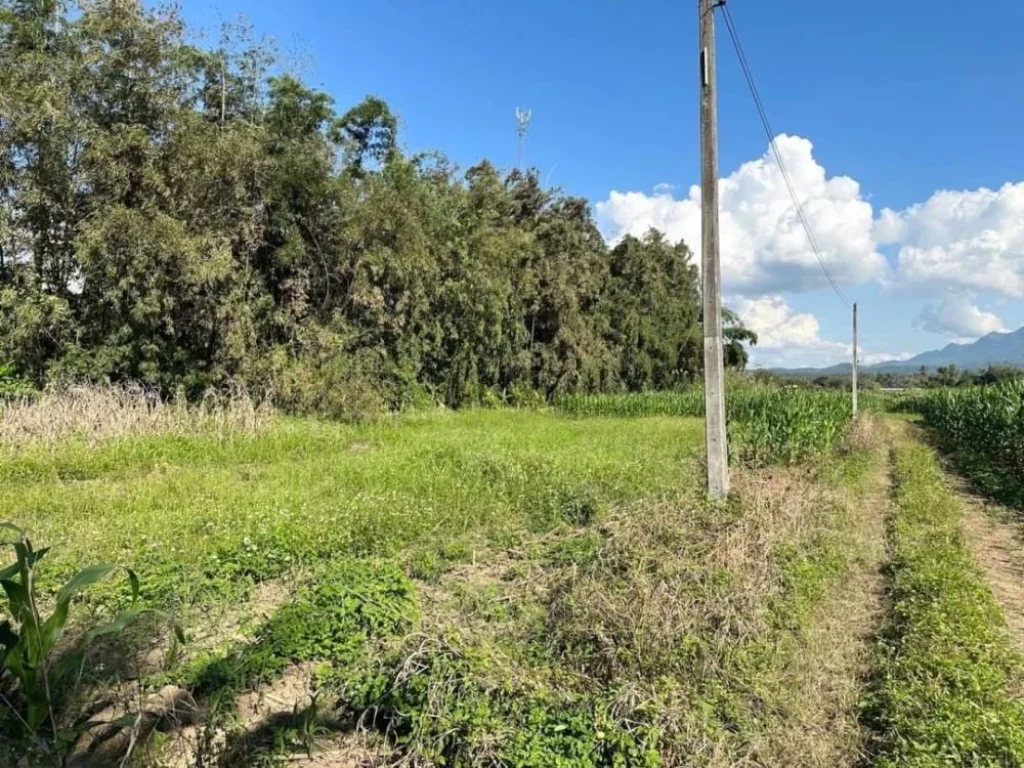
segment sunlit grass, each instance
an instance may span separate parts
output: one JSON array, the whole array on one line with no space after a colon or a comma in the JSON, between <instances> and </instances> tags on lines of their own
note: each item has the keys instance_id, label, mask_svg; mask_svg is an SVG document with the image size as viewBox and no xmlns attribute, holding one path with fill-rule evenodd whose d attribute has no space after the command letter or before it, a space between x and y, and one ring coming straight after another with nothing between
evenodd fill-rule
<instances>
[{"instance_id":1,"label":"sunlit grass","mask_svg":"<svg viewBox=\"0 0 1024 768\"><path fill-rule=\"evenodd\" d=\"M505 544L528 532L543 531L579 515L581 508L676 493L699 478L700 420L658 417L633 421L611 419L567 420L547 412L474 411L402 417L361 426L285 418L261 434L228 436L174 435L133 437L96 444L67 443L57 448L35 446L0 458L0 516L26 527L37 541L54 547L50 568L55 578L86 562L109 559L138 567L154 598L194 599L202 593L231 595L239 583L266 578L307 561L349 554L393 554L406 546L442 545L455 539Z\"/></svg>"}]
</instances>

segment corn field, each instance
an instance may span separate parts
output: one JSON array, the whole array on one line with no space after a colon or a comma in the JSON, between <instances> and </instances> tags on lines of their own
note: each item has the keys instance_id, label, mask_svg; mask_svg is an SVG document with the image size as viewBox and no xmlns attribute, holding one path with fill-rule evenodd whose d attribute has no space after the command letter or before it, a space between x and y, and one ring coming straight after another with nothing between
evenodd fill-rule
<instances>
[{"instance_id":1,"label":"corn field","mask_svg":"<svg viewBox=\"0 0 1024 768\"><path fill-rule=\"evenodd\" d=\"M637 417L660 416L697 417L703 416L704 410L703 391L697 387L684 390L592 395L569 395L558 398L555 403L556 409L563 414L572 417Z\"/></svg>"},{"instance_id":2,"label":"corn field","mask_svg":"<svg viewBox=\"0 0 1024 768\"><path fill-rule=\"evenodd\" d=\"M860 390L859 395L859 404L862 409L880 413L892 413L907 412L909 404L913 403L921 390L907 390L895 392L890 392L866 390Z\"/></svg>"},{"instance_id":3,"label":"corn field","mask_svg":"<svg viewBox=\"0 0 1024 768\"><path fill-rule=\"evenodd\" d=\"M983 490L995 492L1006 500L1024 507L1024 379L992 385L953 389L937 389L919 394L908 405L923 415L927 424L933 428L944 447L958 454L965 469Z\"/></svg>"},{"instance_id":4,"label":"corn field","mask_svg":"<svg viewBox=\"0 0 1024 768\"><path fill-rule=\"evenodd\" d=\"M744 387L727 392L727 420L732 460L754 465L797 462L820 454L834 446L845 434L852 418L849 393L825 390L791 390L768 387ZM556 408L563 414L573 417L636 417L659 416L702 417L704 412L703 393L699 387L680 391L603 395L566 396L556 401Z\"/></svg>"}]
</instances>

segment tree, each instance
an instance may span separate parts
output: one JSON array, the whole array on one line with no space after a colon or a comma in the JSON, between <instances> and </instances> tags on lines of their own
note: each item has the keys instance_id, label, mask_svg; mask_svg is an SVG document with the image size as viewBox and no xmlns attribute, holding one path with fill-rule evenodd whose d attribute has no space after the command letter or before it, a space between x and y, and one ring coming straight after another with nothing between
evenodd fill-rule
<instances>
[{"instance_id":1,"label":"tree","mask_svg":"<svg viewBox=\"0 0 1024 768\"><path fill-rule=\"evenodd\" d=\"M618 351L620 380L629 389L667 388L691 381L699 375L701 360L700 300L697 268L692 263L692 254L684 244L670 244L660 232L651 229L642 239L626 236L610 253L610 279L606 290L605 309L609 316L612 344Z\"/></svg>"},{"instance_id":2,"label":"tree","mask_svg":"<svg viewBox=\"0 0 1024 768\"><path fill-rule=\"evenodd\" d=\"M956 386L961 382L962 375L956 365L952 364L946 366L939 366L936 371L936 380L940 385L949 387Z\"/></svg>"},{"instance_id":3,"label":"tree","mask_svg":"<svg viewBox=\"0 0 1024 768\"><path fill-rule=\"evenodd\" d=\"M758 338L756 333L744 327L739 317L729 309L725 308L722 313L723 317L724 363L727 368L744 371L750 358L743 344L745 342L753 346L757 344Z\"/></svg>"},{"instance_id":4,"label":"tree","mask_svg":"<svg viewBox=\"0 0 1024 768\"><path fill-rule=\"evenodd\" d=\"M454 407L528 388L551 397L565 392L674 387L700 376L702 353L697 271L688 248L655 232L609 246L598 232L588 202L542 187L535 171L502 173L486 161L461 173L439 154L408 156L400 150L397 119L384 101L371 96L339 114L330 96L272 68L274 50L254 41L250 31L229 26L214 49L193 45L178 14L130 0L0 0L0 365L39 384L62 376L107 381L129 380L197 395L208 387L238 381L272 390L285 406L347 414L437 397ZM727 363L741 369L755 336L727 314Z\"/></svg>"}]
</instances>

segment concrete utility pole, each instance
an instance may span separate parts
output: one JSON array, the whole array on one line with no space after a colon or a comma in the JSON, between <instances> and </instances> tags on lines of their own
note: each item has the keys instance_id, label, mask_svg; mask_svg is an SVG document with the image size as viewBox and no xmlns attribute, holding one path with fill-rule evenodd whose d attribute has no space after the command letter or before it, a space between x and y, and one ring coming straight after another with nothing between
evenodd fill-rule
<instances>
[{"instance_id":1,"label":"concrete utility pole","mask_svg":"<svg viewBox=\"0 0 1024 768\"><path fill-rule=\"evenodd\" d=\"M853 303L853 341L852 364L852 414L855 419L858 414L858 339L857 316L857 304Z\"/></svg>"},{"instance_id":2,"label":"concrete utility pole","mask_svg":"<svg viewBox=\"0 0 1024 768\"><path fill-rule=\"evenodd\" d=\"M718 154L717 143L717 103L715 65L714 10L722 0L698 0L699 12L701 158L703 319L705 408L708 494L713 499L722 499L729 493L726 432L719 250Z\"/></svg>"}]
</instances>

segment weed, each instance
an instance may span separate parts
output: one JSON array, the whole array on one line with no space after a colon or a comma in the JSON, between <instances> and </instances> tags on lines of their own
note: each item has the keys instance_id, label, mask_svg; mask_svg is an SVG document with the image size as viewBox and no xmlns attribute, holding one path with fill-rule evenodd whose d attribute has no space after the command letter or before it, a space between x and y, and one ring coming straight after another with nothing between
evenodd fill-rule
<instances>
[{"instance_id":1,"label":"weed","mask_svg":"<svg viewBox=\"0 0 1024 768\"><path fill-rule=\"evenodd\" d=\"M572 422L542 411L478 411L417 415L364 425L347 425L281 417L258 434L210 435L145 435L88 446L71 442L53 448L33 445L0 460L0 515L27 524L56 545L45 579L67 579L85 562L107 560L127 563L140 574L142 596L153 605L241 599L257 582L274 579L298 565L349 556L396 556L400 552L431 549L446 563L467 560L456 544L514 546L531 532L544 532L567 523L581 525L615 503L676 493L678 485L696 481L697 473L680 471L699 451L700 422L669 419L648 420L640 427L624 422ZM123 592L113 585L101 587L103 597L125 598ZM373 451L349 451L353 440L375 445Z\"/></svg>"},{"instance_id":2,"label":"weed","mask_svg":"<svg viewBox=\"0 0 1024 768\"><path fill-rule=\"evenodd\" d=\"M552 565L557 566L574 565L584 567L592 564L599 554L602 538L601 534L595 531L588 531L580 535L570 536L556 541L547 554L546 561Z\"/></svg>"},{"instance_id":3,"label":"weed","mask_svg":"<svg viewBox=\"0 0 1024 768\"><path fill-rule=\"evenodd\" d=\"M408 572L411 577L429 583L437 583L445 569L445 564L441 556L433 548L418 548L411 553L408 560Z\"/></svg>"},{"instance_id":4,"label":"weed","mask_svg":"<svg viewBox=\"0 0 1024 768\"><path fill-rule=\"evenodd\" d=\"M397 744L421 759L452 766L508 765L517 768L594 768L612 766L653 768L662 764L658 746L658 733L654 728L618 715L612 703L605 698L566 690L555 691L541 676L513 672L501 655L488 648L467 644L455 634L437 638L415 639L397 658L382 697L374 704L377 710L385 714L387 726Z\"/></svg>"},{"instance_id":5,"label":"weed","mask_svg":"<svg viewBox=\"0 0 1024 768\"><path fill-rule=\"evenodd\" d=\"M879 735L878 766L932 766L951 765L1000 766L1024 764L1024 705L1010 693L1021 681L1021 660L1011 648L1000 610L959 529L960 508L944 484L938 465L930 449L902 438L894 450L895 499L888 535L892 561L891 582L892 617L881 639L877 680L864 705L865 717Z\"/></svg>"},{"instance_id":6,"label":"weed","mask_svg":"<svg viewBox=\"0 0 1024 768\"><path fill-rule=\"evenodd\" d=\"M550 411L483 409L452 413L412 413L362 424L328 423L280 416L261 431L224 434L147 433L96 442L30 443L0 458L0 507L61 538L50 580L97 556L141 566L140 592L147 604L195 603L200 611L243 598L262 581L290 574L292 600L242 638L185 651L178 665L141 685L177 684L201 703L203 743L210 751L240 717L236 703L313 664L318 710L388 735L406 761L471 766L720 764L749 757L767 730L784 717L786 690L778 681L785 657L847 562L846 543L832 535L840 511L823 497L829 490L801 468L736 473L737 494L725 504L705 504L697 493L700 420L676 417L567 419ZM301 712L265 725L243 761L305 748L314 726ZM830 457L836 484L856 477L857 446ZM128 600L125 590L111 583L95 594L97 605ZM814 451L830 448L796 428L786 433ZM786 462L804 450L780 453Z\"/></svg>"},{"instance_id":7,"label":"weed","mask_svg":"<svg viewBox=\"0 0 1024 768\"><path fill-rule=\"evenodd\" d=\"M201 693L208 695L221 689L243 690L276 676L289 664L311 661L329 661L338 672L366 660L367 644L375 638L390 636L408 628L415 615L415 606L410 583L394 563L351 560L323 566L294 601L281 608L256 632L255 641L221 658L210 659L196 666L192 676L192 685Z\"/></svg>"}]
</instances>

